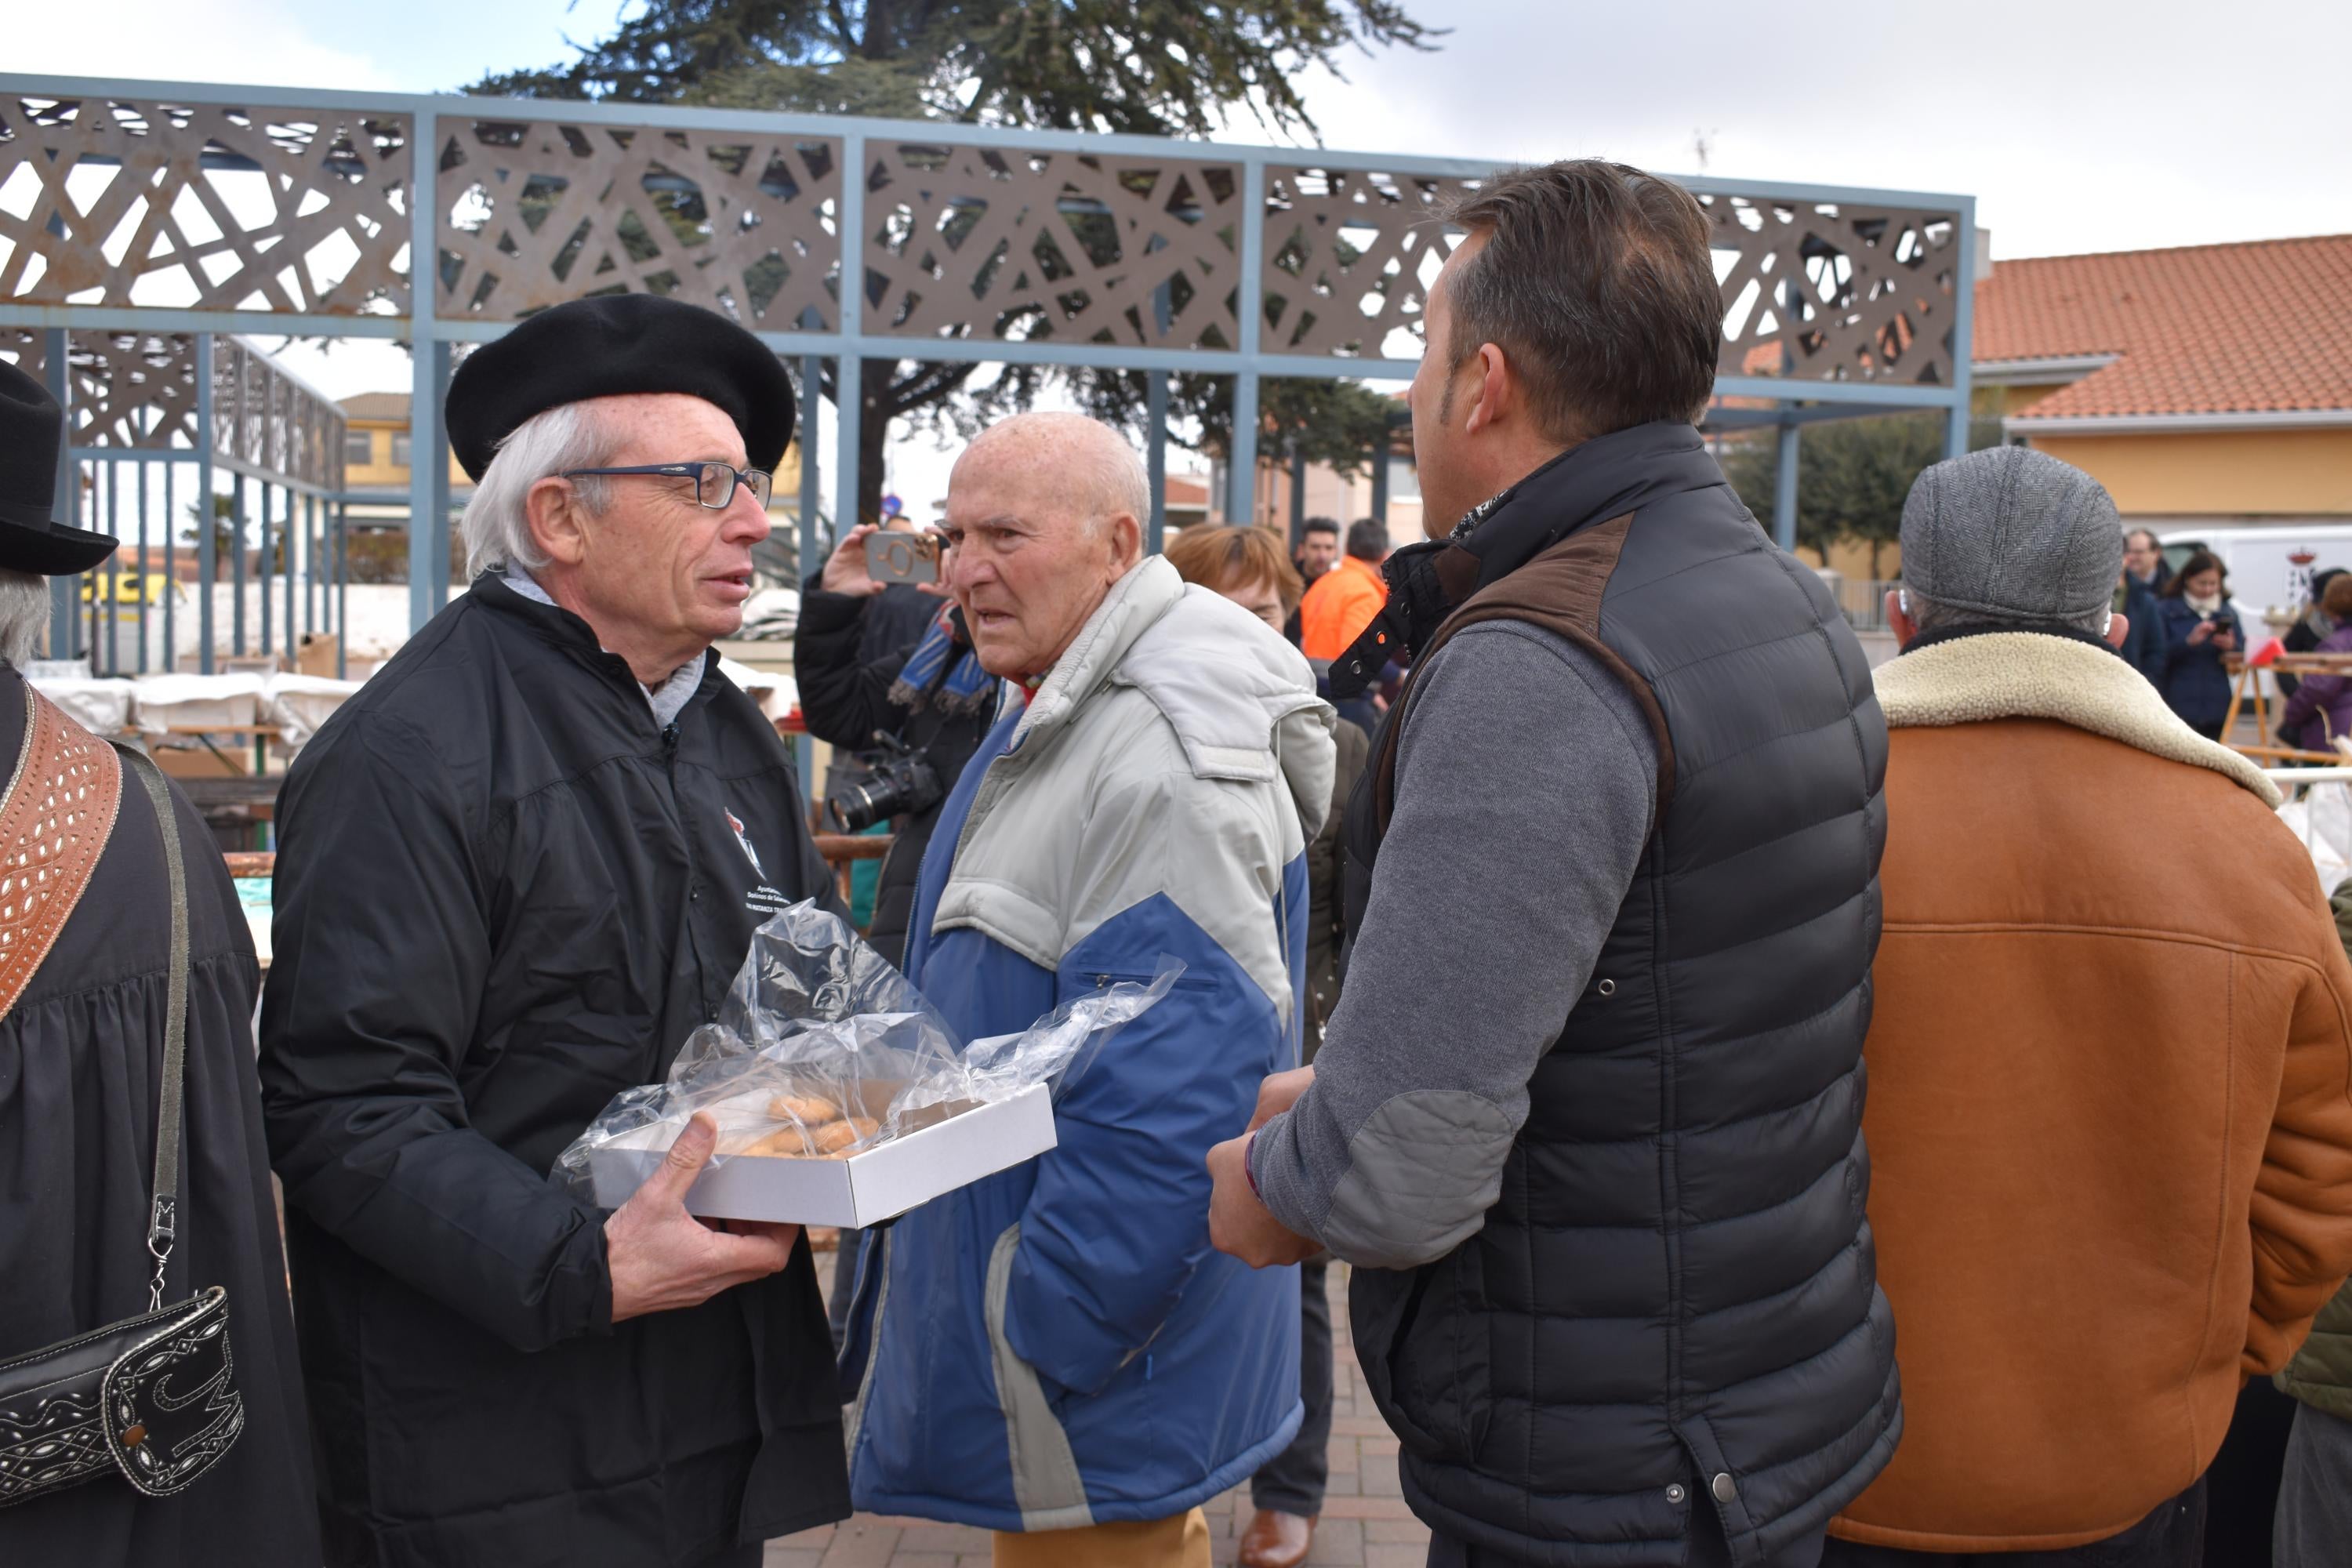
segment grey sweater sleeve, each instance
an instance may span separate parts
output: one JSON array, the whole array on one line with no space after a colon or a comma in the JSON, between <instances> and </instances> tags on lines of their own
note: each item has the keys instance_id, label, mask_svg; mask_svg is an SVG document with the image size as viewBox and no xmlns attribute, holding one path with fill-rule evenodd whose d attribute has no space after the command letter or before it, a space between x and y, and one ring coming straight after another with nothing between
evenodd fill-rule
<instances>
[{"instance_id":1,"label":"grey sweater sleeve","mask_svg":"<svg viewBox=\"0 0 2352 1568\"><path fill-rule=\"evenodd\" d=\"M1640 862L1655 804L1656 744L1633 696L1591 656L1559 637L1516 621L1474 625L1451 638L1416 681L1399 752L1391 823L1381 845L1345 990L1317 1058L1315 1084L1290 1110L1264 1126L1251 1148L1251 1168L1264 1203L1283 1224L1359 1265L1400 1268L1439 1258L1476 1231L1498 1194L1506 1157L1528 1111L1528 1082L1583 988Z\"/></svg>"}]
</instances>

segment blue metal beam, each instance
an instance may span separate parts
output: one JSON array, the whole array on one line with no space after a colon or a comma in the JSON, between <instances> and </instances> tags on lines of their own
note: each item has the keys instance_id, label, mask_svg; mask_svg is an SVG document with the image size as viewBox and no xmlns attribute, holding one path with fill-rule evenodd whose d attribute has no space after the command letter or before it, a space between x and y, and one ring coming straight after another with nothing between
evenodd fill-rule
<instances>
[{"instance_id":1,"label":"blue metal beam","mask_svg":"<svg viewBox=\"0 0 2352 1568\"><path fill-rule=\"evenodd\" d=\"M446 445L442 401L446 389L446 344L428 342L419 343L412 356L408 563L411 632L420 629L439 608L446 589L446 544L437 544L434 535L436 512L446 518L440 498L446 493ZM436 567L445 580L436 584Z\"/></svg>"},{"instance_id":2,"label":"blue metal beam","mask_svg":"<svg viewBox=\"0 0 2352 1568\"><path fill-rule=\"evenodd\" d=\"M801 461L798 531L796 544L796 569L803 581L818 570L818 518L821 479L815 437L821 395L821 359L811 354L801 361L799 420L796 437Z\"/></svg>"},{"instance_id":3,"label":"blue metal beam","mask_svg":"<svg viewBox=\"0 0 2352 1568\"><path fill-rule=\"evenodd\" d=\"M1240 218L1240 279L1236 293L1240 364L1234 375L1228 459L1227 523L1244 527L1254 522L1259 412L1259 380L1263 368L1260 346L1263 314L1262 282L1265 194L1265 165L1254 161L1244 164Z\"/></svg>"},{"instance_id":4,"label":"blue metal beam","mask_svg":"<svg viewBox=\"0 0 2352 1568\"><path fill-rule=\"evenodd\" d=\"M433 611L436 614L447 600L452 571L450 526L452 496L449 477L449 445L446 437L445 403L451 374L453 344L437 340L430 345L434 362L434 375L440 390L432 405L429 427L420 430L412 416L412 463L420 456L417 440L429 437L431 459L428 465L422 465L428 475L431 506L429 538L433 552L433 569L429 585Z\"/></svg>"},{"instance_id":5,"label":"blue metal beam","mask_svg":"<svg viewBox=\"0 0 2352 1568\"><path fill-rule=\"evenodd\" d=\"M801 460L795 587L805 596L805 583L821 570L818 522L821 477L816 436L821 398L822 361L813 353L801 360L799 421L797 434ZM805 731L793 738L796 774L805 807L813 808L822 797L822 787L814 770L814 742Z\"/></svg>"},{"instance_id":6,"label":"blue metal beam","mask_svg":"<svg viewBox=\"0 0 2352 1568\"><path fill-rule=\"evenodd\" d=\"M47 392L62 411L68 439L73 427L68 334L60 327L48 330L44 345L44 370ZM48 649L51 658L71 658L77 614L77 577L60 576L52 581ZM51 522L68 527L79 526L79 469L69 451L61 450L55 477Z\"/></svg>"},{"instance_id":7,"label":"blue metal beam","mask_svg":"<svg viewBox=\"0 0 2352 1568\"><path fill-rule=\"evenodd\" d=\"M348 627L347 624L349 579L347 506L338 500L334 507L335 571L335 603L334 618L337 641L337 679L348 679Z\"/></svg>"},{"instance_id":8,"label":"blue metal beam","mask_svg":"<svg viewBox=\"0 0 2352 1568\"><path fill-rule=\"evenodd\" d=\"M1776 468L1773 527L1776 544L1783 551L1793 552L1796 546L1799 498L1800 439L1801 426L1793 422L1780 426L1778 440L1778 459Z\"/></svg>"},{"instance_id":9,"label":"blue metal beam","mask_svg":"<svg viewBox=\"0 0 2352 1568\"><path fill-rule=\"evenodd\" d=\"M202 456L194 447L72 447L68 453L74 460L121 462L141 465L192 463L199 461ZM268 484L280 486L296 494L329 498L339 493L331 488L292 479L274 469L230 456L215 454L211 466Z\"/></svg>"},{"instance_id":10,"label":"blue metal beam","mask_svg":"<svg viewBox=\"0 0 2352 1568\"><path fill-rule=\"evenodd\" d=\"M1166 372L1151 372L1147 375L1147 480L1150 498L1150 515L1146 522L1146 553L1158 554L1164 549L1166 521L1166 470L1167 428L1170 403L1170 384Z\"/></svg>"},{"instance_id":11,"label":"blue metal beam","mask_svg":"<svg viewBox=\"0 0 2352 1568\"><path fill-rule=\"evenodd\" d=\"M319 315L247 311L207 311L172 308L46 304L10 300L0 303L0 326L34 329L66 328L80 331L166 333L201 331L244 335L331 336L394 339L409 337L415 327L409 318L378 315Z\"/></svg>"},{"instance_id":12,"label":"blue metal beam","mask_svg":"<svg viewBox=\"0 0 2352 1568\"><path fill-rule=\"evenodd\" d=\"M201 332L195 336L196 380L196 444L198 461L199 673L214 674L216 636L215 590L218 570L215 524L215 499L214 462L217 448L215 427L215 340L210 332Z\"/></svg>"},{"instance_id":13,"label":"blue metal beam","mask_svg":"<svg viewBox=\"0 0 2352 1568\"><path fill-rule=\"evenodd\" d=\"M1711 409L1701 424L1707 432L1716 434L1766 428L1776 429L1784 424L1807 425L1921 411L1879 405L1842 403L1808 403L1801 405L1790 405L1780 409Z\"/></svg>"},{"instance_id":14,"label":"blue metal beam","mask_svg":"<svg viewBox=\"0 0 2352 1568\"><path fill-rule=\"evenodd\" d=\"M867 169L864 135L853 129L844 133L839 232L843 248L838 309L841 336L845 345L836 360L836 456L835 534L838 539L864 519L861 515L862 351L866 280L864 256L868 237L865 204Z\"/></svg>"},{"instance_id":15,"label":"blue metal beam","mask_svg":"<svg viewBox=\"0 0 2352 1568\"><path fill-rule=\"evenodd\" d=\"M1957 399L1955 387L1865 381L1813 381L1791 377L1720 376L1714 386L1717 397L1748 397L1807 404L1841 404L1872 405L1882 411L1903 407L1950 407Z\"/></svg>"},{"instance_id":16,"label":"blue metal beam","mask_svg":"<svg viewBox=\"0 0 2352 1568\"><path fill-rule=\"evenodd\" d=\"M1946 458L1956 458L1967 452L1972 410L1972 338L1973 290L1977 240L1974 197L1961 198L1960 231L1957 237L1958 255L1953 332L1955 377L1954 387L1955 399L1949 409Z\"/></svg>"},{"instance_id":17,"label":"blue metal beam","mask_svg":"<svg viewBox=\"0 0 2352 1568\"><path fill-rule=\"evenodd\" d=\"M436 188L439 139L436 116L431 106L416 110L411 140L408 195L412 355L408 563L410 632L421 629L439 605L431 583L436 552L429 530L435 509L434 478L441 464L442 396L445 389L436 339L437 237L438 202L419 199L419 194Z\"/></svg>"},{"instance_id":18,"label":"blue metal beam","mask_svg":"<svg viewBox=\"0 0 2352 1568\"><path fill-rule=\"evenodd\" d=\"M178 597L175 517L175 468L166 467L163 474L163 574L168 587L163 598L162 651L163 670L169 672L177 670L176 627L176 601Z\"/></svg>"}]
</instances>

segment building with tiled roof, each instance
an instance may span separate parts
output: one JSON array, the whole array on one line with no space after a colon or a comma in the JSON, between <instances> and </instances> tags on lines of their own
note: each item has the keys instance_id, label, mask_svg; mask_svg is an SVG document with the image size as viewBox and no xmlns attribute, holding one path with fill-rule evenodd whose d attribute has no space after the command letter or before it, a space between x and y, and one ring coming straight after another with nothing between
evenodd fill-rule
<instances>
[{"instance_id":1,"label":"building with tiled roof","mask_svg":"<svg viewBox=\"0 0 2352 1568\"><path fill-rule=\"evenodd\" d=\"M2352 521L2352 235L1998 262L1976 288L1972 365L1981 415L2000 416L2005 432L2089 471L2103 480L2126 516L2154 523Z\"/></svg>"}]
</instances>

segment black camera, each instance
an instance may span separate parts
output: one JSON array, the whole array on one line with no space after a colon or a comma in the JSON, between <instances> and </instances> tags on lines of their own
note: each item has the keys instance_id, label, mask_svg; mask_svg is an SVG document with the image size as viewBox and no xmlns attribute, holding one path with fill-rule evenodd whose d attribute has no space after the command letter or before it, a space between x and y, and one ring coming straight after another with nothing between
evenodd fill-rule
<instances>
[{"instance_id":1,"label":"black camera","mask_svg":"<svg viewBox=\"0 0 2352 1568\"><path fill-rule=\"evenodd\" d=\"M919 814L943 799L945 791L937 770L924 753L909 749L893 734L877 733L878 750L858 755L864 774L846 780L826 795L825 814L837 831L856 835L887 818Z\"/></svg>"}]
</instances>

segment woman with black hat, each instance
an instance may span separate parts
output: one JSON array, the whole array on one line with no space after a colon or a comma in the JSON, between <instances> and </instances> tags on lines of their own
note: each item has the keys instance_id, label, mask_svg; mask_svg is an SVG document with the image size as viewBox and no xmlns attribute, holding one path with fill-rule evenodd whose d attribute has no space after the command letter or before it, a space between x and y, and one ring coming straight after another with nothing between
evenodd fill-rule
<instances>
[{"instance_id":1,"label":"woman with black hat","mask_svg":"<svg viewBox=\"0 0 2352 1568\"><path fill-rule=\"evenodd\" d=\"M31 376L0 362L0 752L15 769L0 818L0 1563L313 1568L320 1561L303 1407L279 1238L266 1165L250 1028L258 983L255 952L232 884L198 814L142 759L122 759L32 690L19 670L40 647L52 605L50 579L96 568L116 542L51 521L65 422L59 406Z\"/></svg>"}]
</instances>

